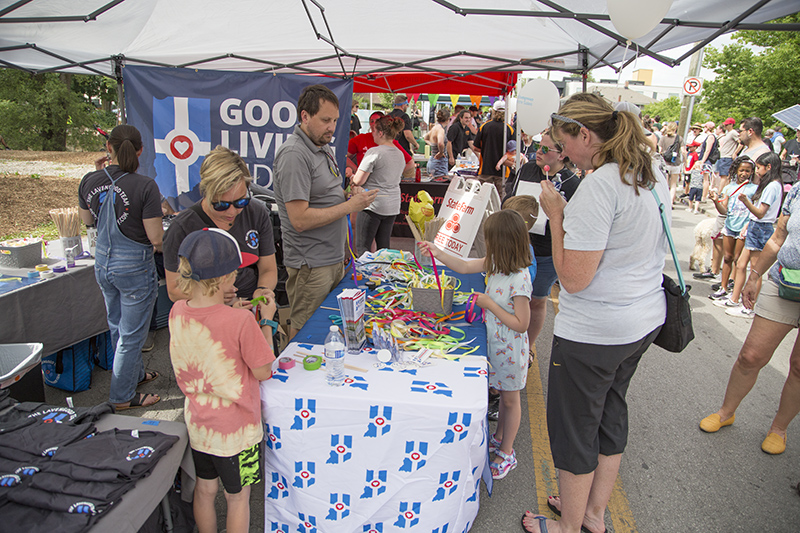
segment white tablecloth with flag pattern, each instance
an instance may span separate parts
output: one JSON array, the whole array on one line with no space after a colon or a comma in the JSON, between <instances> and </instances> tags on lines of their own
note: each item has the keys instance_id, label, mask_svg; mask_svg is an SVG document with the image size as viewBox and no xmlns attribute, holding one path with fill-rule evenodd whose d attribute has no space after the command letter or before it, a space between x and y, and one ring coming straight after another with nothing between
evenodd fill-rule
<instances>
[{"instance_id":1,"label":"white tablecloth with flag pattern","mask_svg":"<svg viewBox=\"0 0 800 533\"><path fill-rule=\"evenodd\" d=\"M479 509L479 483L488 461L486 416L487 366L484 356L468 356L457 362L433 358L431 366L416 369L378 368L374 353L365 351L358 355L347 355L346 363L368 371L346 370L345 386L335 388L326 384L324 370L306 371L300 361L290 370L279 370L276 362L274 377L261 385L262 409L265 426L265 531L304 533L426 531L436 533L461 533L469 530ZM323 355L322 345L292 343L281 355Z\"/></svg>"}]
</instances>

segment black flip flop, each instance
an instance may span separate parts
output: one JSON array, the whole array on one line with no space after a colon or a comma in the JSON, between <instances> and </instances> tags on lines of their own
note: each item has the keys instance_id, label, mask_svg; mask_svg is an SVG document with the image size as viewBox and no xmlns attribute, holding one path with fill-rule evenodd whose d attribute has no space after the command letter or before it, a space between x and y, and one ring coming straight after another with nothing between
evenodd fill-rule
<instances>
[{"instance_id":1,"label":"black flip flop","mask_svg":"<svg viewBox=\"0 0 800 533\"><path fill-rule=\"evenodd\" d=\"M550 497L548 497L547 504L548 508L556 515L560 517L561 516L561 512L550 502ZM592 533L589 529L582 525L581 528L581 533ZM606 533L606 530L604 530L603 533Z\"/></svg>"},{"instance_id":2,"label":"black flip flop","mask_svg":"<svg viewBox=\"0 0 800 533\"><path fill-rule=\"evenodd\" d=\"M540 515L534 515L533 518L539 522L540 533L548 533L548 530L546 524L547 517ZM524 520L527 516L527 512L522 515L521 523L523 530L528 533L532 533L524 524Z\"/></svg>"},{"instance_id":3,"label":"black flip flop","mask_svg":"<svg viewBox=\"0 0 800 533\"><path fill-rule=\"evenodd\" d=\"M145 384L158 378L160 375L157 371L153 371L151 372L145 372L145 377L136 385L139 386Z\"/></svg>"},{"instance_id":4,"label":"black flip flop","mask_svg":"<svg viewBox=\"0 0 800 533\"><path fill-rule=\"evenodd\" d=\"M127 406L121 406L115 404L115 411L121 411L135 408L144 407L150 407L154 405L160 401L160 397L158 395L150 393L137 393L132 399ZM151 404L145 406L144 401L149 397L157 397L156 401Z\"/></svg>"}]
</instances>

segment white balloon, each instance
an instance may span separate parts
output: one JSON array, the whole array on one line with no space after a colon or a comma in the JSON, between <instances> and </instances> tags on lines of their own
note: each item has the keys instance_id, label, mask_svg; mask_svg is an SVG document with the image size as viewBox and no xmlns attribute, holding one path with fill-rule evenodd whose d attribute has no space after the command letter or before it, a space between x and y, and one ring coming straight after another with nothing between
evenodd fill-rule
<instances>
[{"instance_id":1,"label":"white balloon","mask_svg":"<svg viewBox=\"0 0 800 533\"><path fill-rule=\"evenodd\" d=\"M638 39L653 30L666 15L670 8L673 0L607 0L609 16L614 27L619 34L630 40Z\"/></svg>"},{"instance_id":2,"label":"white balloon","mask_svg":"<svg viewBox=\"0 0 800 533\"><path fill-rule=\"evenodd\" d=\"M557 112L560 104L560 96L557 88L551 81L540 78L536 78L528 81L521 89L517 96L517 119L519 127L528 134L535 135L547 128L551 113Z\"/></svg>"}]
</instances>

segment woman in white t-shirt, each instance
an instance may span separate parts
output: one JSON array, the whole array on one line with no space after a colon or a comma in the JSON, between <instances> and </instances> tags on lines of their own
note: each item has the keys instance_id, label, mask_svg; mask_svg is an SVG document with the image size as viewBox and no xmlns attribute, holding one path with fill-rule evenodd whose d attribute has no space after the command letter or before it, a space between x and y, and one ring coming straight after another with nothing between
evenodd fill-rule
<instances>
[{"instance_id":1,"label":"woman in white t-shirt","mask_svg":"<svg viewBox=\"0 0 800 533\"><path fill-rule=\"evenodd\" d=\"M745 240L745 247L737 263L734 285L730 298L714 305L721 307L725 306L727 315L752 319L753 311L744 307L740 301L741 292L746 280L746 272L748 264L752 267L757 263L760 253L774 231L774 225L779 215L782 197L781 164L780 158L772 152L765 152L756 159L756 166L755 173L759 181L758 186L751 199L744 192L739 193L739 199L750 212L750 219L747 228L747 234ZM757 292L761 288L760 280L757 285Z\"/></svg>"},{"instance_id":2,"label":"woman in white t-shirt","mask_svg":"<svg viewBox=\"0 0 800 533\"><path fill-rule=\"evenodd\" d=\"M546 524L547 518L528 513L523 516L523 526L528 532L582 530L599 533L605 530L604 515L627 441L627 388L643 353L655 339L665 321L666 302L661 280L668 243L653 190L664 204L670 196L667 181L654 161L639 118L632 112L614 110L600 95L581 93L570 98L552 118L551 135L564 155L583 170L591 170L568 204L549 181L543 181L540 202L550 221L553 261L561 286L559 313L556 317L548 380L547 421L554 466L559 469L560 497L550 496L547 505L562 516L561 521ZM666 218L671 218L671 209L666 209Z\"/></svg>"},{"instance_id":3,"label":"woman in white t-shirt","mask_svg":"<svg viewBox=\"0 0 800 533\"><path fill-rule=\"evenodd\" d=\"M384 116L377 121L372 132L373 138L377 145L367 150L352 180L352 185L363 186L369 190L378 189L378 194L374 201L357 216L356 247L359 255L371 249L372 243L376 241L377 249L388 248L392 229L396 217L400 212L401 197L400 183L405 162L403 154L394 144L395 137L404 127L404 121L398 117Z\"/></svg>"}]
</instances>

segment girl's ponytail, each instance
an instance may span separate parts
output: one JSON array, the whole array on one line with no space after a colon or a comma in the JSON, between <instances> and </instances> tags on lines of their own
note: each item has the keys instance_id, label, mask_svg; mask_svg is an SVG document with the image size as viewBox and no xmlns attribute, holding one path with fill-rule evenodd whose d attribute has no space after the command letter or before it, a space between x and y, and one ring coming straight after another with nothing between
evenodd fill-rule
<instances>
[{"instance_id":1,"label":"girl's ponytail","mask_svg":"<svg viewBox=\"0 0 800 533\"><path fill-rule=\"evenodd\" d=\"M142 147L142 142L140 133L135 127L128 125L119 125L112 130L108 141L112 148L118 164L121 170L131 173L135 172L139 168L138 152Z\"/></svg>"}]
</instances>

